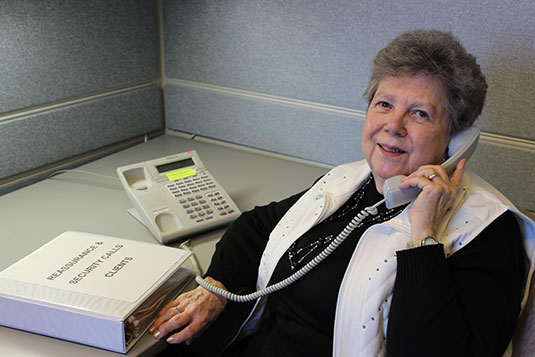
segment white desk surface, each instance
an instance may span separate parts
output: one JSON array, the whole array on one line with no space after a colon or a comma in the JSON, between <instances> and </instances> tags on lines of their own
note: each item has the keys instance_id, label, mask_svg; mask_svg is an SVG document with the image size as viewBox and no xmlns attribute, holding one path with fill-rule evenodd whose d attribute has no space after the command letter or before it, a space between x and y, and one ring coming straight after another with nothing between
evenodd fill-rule
<instances>
[{"instance_id":1,"label":"white desk surface","mask_svg":"<svg viewBox=\"0 0 535 357\"><path fill-rule=\"evenodd\" d=\"M160 244L147 229L126 212L131 205L119 181L72 171L51 178L0 197L0 239L2 246L0 253L0 271L14 263L63 232L69 230L94 233ZM168 135L165 135L85 165L77 169L117 178L116 167L195 149L205 165L243 211L287 197L308 187L327 170L323 168L266 156L245 151ZM0 353L6 356L123 356L121 354L3 327L0 326ZM226 228L221 228L193 237L191 246L204 272L208 266L216 244ZM164 348L164 342L156 343L147 333L129 352L126 356L150 356Z\"/></svg>"}]
</instances>

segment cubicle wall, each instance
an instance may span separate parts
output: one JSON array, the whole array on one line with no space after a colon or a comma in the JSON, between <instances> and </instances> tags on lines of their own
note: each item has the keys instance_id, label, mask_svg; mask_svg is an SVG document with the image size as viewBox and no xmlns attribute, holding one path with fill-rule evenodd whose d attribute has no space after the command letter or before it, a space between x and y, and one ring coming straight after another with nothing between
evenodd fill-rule
<instances>
[{"instance_id":1,"label":"cubicle wall","mask_svg":"<svg viewBox=\"0 0 535 357\"><path fill-rule=\"evenodd\" d=\"M73 162L90 159L98 152L103 153L119 147L130 139L163 129L161 89L159 85L158 2L142 0L92 0L88 1L34 0L30 1L3 1L0 7L0 194L43 177L41 168L53 166L58 162Z\"/></svg>"},{"instance_id":2,"label":"cubicle wall","mask_svg":"<svg viewBox=\"0 0 535 357\"><path fill-rule=\"evenodd\" d=\"M535 10L530 0L402 1L379 4L373 1L319 0L282 1L132 0L38 0L2 2L0 9L0 194L41 178L43 170L86 160L118 148L145 134L163 131L162 103L165 98L166 128L330 165L360 159L360 134L365 116L366 103L361 96L369 77L370 64L375 53L399 33L416 28L436 28L453 32L477 56L490 85L487 102L480 124L483 130L481 143L470 166L522 206L535 210L535 178L531 173L535 156L535 126L531 123L535 105Z\"/></svg>"},{"instance_id":3,"label":"cubicle wall","mask_svg":"<svg viewBox=\"0 0 535 357\"><path fill-rule=\"evenodd\" d=\"M535 87L535 10L532 0L459 0L451 1L429 0L378 2L374 1L318 0L294 1L275 0L267 1L188 1L164 0L165 83L166 117L167 128L292 156L330 165L360 159L360 135L367 105L361 96L367 84L371 62L377 51L402 32L416 28L448 30L461 39L468 51L477 56L489 83L487 103L480 124L483 131L482 140L470 166L522 206L535 210L535 178L533 174L535 154L535 126L533 122Z\"/></svg>"}]
</instances>

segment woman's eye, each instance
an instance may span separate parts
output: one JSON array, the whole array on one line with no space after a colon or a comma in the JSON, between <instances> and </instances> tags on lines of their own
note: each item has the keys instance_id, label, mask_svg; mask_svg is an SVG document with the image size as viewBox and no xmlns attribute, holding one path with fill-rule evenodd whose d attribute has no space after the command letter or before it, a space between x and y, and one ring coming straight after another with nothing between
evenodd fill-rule
<instances>
[{"instance_id":1,"label":"woman's eye","mask_svg":"<svg viewBox=\"0 0 535 357\"><path fill-rule=\"evenodd\" d=\"M379 101L377 104L377 106L385 108L389 108L392 106L387 102L383 101Z\"/></svg>"},{"instance_id":2,"label":"woman's eye","mask_svg":"<svg viewBox=\"0 0 535 357\"><path fill-rule=\"evenodd\" d=\"M428 119L429 117L428 113L424 111L420 110L416 110L414 113L418 116L422 118L424 118Z\"/></svg>"}]
</instances>

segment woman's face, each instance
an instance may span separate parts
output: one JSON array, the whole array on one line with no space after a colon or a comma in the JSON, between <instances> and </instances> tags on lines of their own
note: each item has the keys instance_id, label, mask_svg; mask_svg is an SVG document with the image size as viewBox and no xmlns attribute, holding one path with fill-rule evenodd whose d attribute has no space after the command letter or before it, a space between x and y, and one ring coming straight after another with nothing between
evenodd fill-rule
<instances>
[{"instance_id":1,"label":"woman's face","mask_svg":"<svg viewBox=\"0 0 535 357\"><path fill-rule=\"evenodd\" d=\"M367 161L373 172L377 188L381 193L384 180L400 174L407 175L414 171L424 164L439 164L444 160L447 147L450 137L448 133L448 124L449 120L445 106L446 96L443 86L439 81L431 77L423 75L402 75L394 77L387 77L381 81L368 109L361 140L361 147Z\"/></svg>"}]
</instances>

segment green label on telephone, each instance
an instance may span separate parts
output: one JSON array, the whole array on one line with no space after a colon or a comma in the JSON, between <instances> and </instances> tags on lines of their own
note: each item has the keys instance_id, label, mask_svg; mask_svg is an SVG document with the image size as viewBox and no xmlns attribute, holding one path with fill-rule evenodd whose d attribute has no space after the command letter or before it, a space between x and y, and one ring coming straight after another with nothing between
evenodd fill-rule
<instances>
[{"instance_id":1,"label":"green label on telephone","mask_svg":"<svg viewBox=\"0 0 535 357\"><path fill-rule=\"evenodd\" d=\"M190 169L186 169L169 173L165 176L169 177L167 178L172 181L177 180L188 177L196 175L196 171L195 173L194 169L188 168Z\"/></svg>"}]
</instances>

